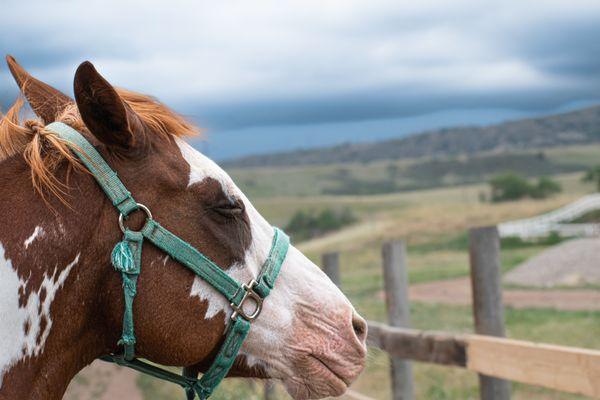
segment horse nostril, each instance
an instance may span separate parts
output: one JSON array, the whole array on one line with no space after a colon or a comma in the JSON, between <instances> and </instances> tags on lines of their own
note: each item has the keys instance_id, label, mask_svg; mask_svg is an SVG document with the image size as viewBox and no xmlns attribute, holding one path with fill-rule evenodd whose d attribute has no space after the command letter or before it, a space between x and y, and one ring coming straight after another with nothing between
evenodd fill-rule
<instances>
[{"instance_id":1,"label":"horse nostril","mask_svg":"<svg viewBox=\"0 0 600 400\"><path fill-rule=\"evenodd\" d=\"M352 325L354 332L356 336L359 340L360 342L364 342L366 340L367 332L367 325L365 320L361 317L358 314L354 313L352 319Z\"/></svg>"}]
</instances>

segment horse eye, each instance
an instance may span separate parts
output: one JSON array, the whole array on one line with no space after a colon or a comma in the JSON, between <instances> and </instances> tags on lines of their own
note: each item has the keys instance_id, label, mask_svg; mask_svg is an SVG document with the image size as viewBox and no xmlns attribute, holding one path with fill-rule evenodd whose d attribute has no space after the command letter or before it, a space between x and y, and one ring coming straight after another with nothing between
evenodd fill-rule
<instances>
[{"instance_id":1,"label":"horse eye","mask_svg":"<svg viewBox=\"0 0 600 400\"><path fill-rule=\"evenodd\" d=\"M231 203L221 204L211 207L212 210L222 216L231 218L236 217L240 215L245 211L242 205L236 202L237 203Z\"/></svg>"}]
</instances>

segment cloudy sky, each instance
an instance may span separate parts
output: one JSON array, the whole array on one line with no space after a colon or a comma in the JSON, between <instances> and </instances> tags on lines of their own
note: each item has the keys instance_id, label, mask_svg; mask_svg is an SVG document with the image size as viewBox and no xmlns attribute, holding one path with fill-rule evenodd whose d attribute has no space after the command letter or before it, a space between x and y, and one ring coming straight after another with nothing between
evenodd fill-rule
<instances>
[{"instance_id":1,"label":"cloudy sky","mask_svg":"<svg viewBox=\"0 0 600 400\"><path fill-rule=\"evenodd\" d=\"M300 1L114 1L23 1L3 0L0 18L0 53L11 54L36 76L71 94L72 76L79 62L90 59L112 84L152 94L207 128L207 143L200 146L219 160L243 154L391 137L447 125L488 123L525 116L546 114L596 103L600 97L600 1L565 0L443 1L306 0ZM6 68L0 68L0 98L3 108L18 94Z\"/></svg>"}]
</instances>

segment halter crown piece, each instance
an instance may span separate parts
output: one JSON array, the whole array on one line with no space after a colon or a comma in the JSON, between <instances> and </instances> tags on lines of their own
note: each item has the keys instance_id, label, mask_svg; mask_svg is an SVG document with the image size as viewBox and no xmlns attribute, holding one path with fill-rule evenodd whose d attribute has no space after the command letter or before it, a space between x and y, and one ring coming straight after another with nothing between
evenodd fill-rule
<instances>
[{"instance_id":1,"label":"halter crown piece","mask_svg":"<svg viewBox=\"0 0 600 400\"><path fill-rule=\"evenodd\" d=\"M149 209L145 206L136 202L115 173L97 151L85 138L81 133L60 122L50 123L46 128L54 132L67 142L75 154L92 174L107 196L120 213L119 225L123 233L123 240L115 245L111 258L114 267L122 276L125 301L122 336L118 343L123 349L123 353L101 356L102 360L119 364L167 381L178 384L185 389L188 400L193 400L196 395L202 400L207 399L229 371L250 329L251 322L260 315L263 300L268 296L273 287L289 248L289 239L281 230L274 228L274 235L271 249L258 277L247 284L241 284L229 276L211 260L199 251L155 221ZM193 376L181 376L147 363L135 358L135 338L133 318L133 304L137 287L137 279L141 271L143 240L147 240L184 266L191 270L227 298L233 311L230 322L226 328L224 341L214 361L200 379ZM135 210L143 210L146 215L145 226L139 231L133 231L124 226L124 220L128 215ZM249 300L254 306L254 311L248 313L244 306Z\"/></svg>"}]
</instances>

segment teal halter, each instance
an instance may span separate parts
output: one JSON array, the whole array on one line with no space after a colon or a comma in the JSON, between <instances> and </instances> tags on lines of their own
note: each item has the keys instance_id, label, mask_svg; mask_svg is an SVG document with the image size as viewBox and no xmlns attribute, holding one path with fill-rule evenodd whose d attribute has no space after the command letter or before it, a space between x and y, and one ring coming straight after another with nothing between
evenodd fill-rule
<instances>
[{"instance_id":1,"label":"teal halter","mask_svg":"<svg viewBox=\"0 0 600 400\"><path fill-rule=\"evenodd\" d=\"M77 131L62 123L54 122L45 127L62 138L92 174L107 196L120 213L119 225L124 235L123 240L116 245L112 253L112 261L114 268L122 274L125 303L122 336L118 343L123 347L123 353L106 355L100 359L132 368L146 374L181 385L186 391L188 399L194 399L196 394L202 400L207 399L229 371L250 329L250 323L260 315L263 300L268 296L273 287L287 253L290 239L280 230L274 227L274 235L271 249L258 277L247 284L241 284L229 276L211 260L189 244L160 225L152 217L150 210L145 206L136 202L115 173L92 145ZM181 376L159 368L135 358L135 339L133 317L133 303L137 287L137 279L141 271L141 259L144 238L199 276L227 298L233 311L230 322L226 328L224 341L213 363L200 379L189 376ZM143 210L146 215L145 226L139 231L133 231L125 227L123 220L134 210ZM249 314L244 308L244 304L248 301L254 302L254 310Z\"/></svg>"}]
</instances>

